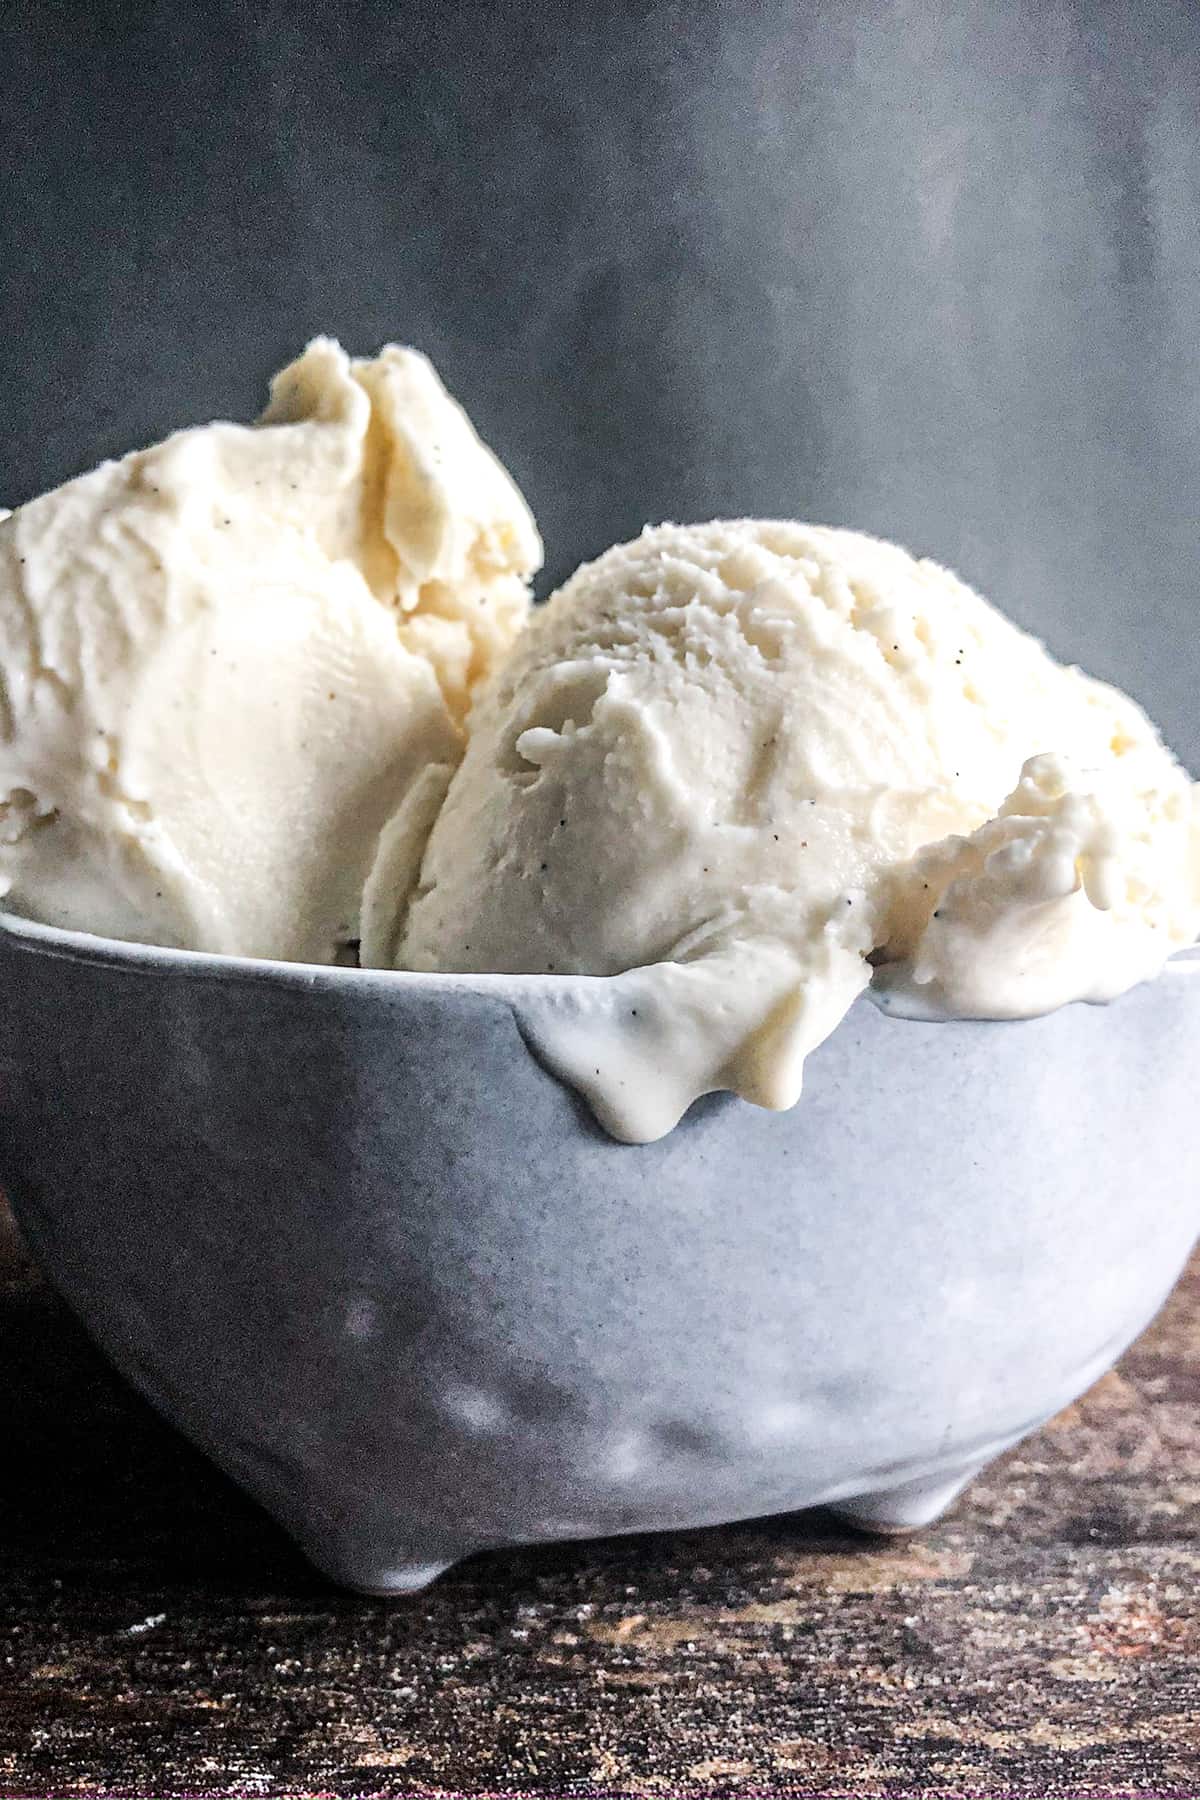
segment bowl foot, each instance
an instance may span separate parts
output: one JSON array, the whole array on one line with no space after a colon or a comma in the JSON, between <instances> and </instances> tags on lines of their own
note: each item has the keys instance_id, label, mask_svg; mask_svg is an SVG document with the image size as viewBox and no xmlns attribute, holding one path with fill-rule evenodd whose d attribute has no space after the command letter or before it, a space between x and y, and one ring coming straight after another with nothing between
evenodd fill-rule
<instances>
[{"instance_id":1,"label":"bowl foot","mask_svg":"<svg viewBox=\"0 0 1200 1800\"><path fill-rule=\"evenodd\" d=\"M452 1561L430 1561L432 1562L399 1564L384 1569L364 1571L362 1575L353 1575L345 1578L345 1584L363 1594L380 1597L399 1596L420 1593L452 1566Z\"/></svg>"},{"instance_id":2,"label":"bowl foot","mask_svg":"<svg viewBox=\"0 0 1200 1800\"><path fill-rule=\"evenodd\" d=\"M910 1482L888 1490L863 1494L837 1503L828 1509L837 1517L859 1530L882 1535L903 1535L923 1529L941 1517L984 1465L977 1463L939 1476Z\"/></svg>"},{"instance_id":3,"label":"bowl foot","mask_svg":"<svg viewBox=\"0 0 1200 1800\"><path fill-rule=\"evenodd\" d=\"M325 1575L337 1585L365 1595L380 1597L399 1597L422 1592L464 1555L470 1552L425 1554L416 1546L405 1554L384 1560L368 1553L358 1556L344 1548L336 1549L321 1545L305 1544L303 1548L310 1561Z\"/></svg>"}]
</instances>

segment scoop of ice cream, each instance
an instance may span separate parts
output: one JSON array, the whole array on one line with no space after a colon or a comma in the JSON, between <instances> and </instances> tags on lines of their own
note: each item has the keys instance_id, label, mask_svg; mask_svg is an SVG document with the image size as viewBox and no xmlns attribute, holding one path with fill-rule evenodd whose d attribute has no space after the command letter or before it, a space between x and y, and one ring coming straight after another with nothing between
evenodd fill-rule
<instances>
[{"instance_id":1,"label":"scoop of ice cream","mask_svg":"<svg viewBox=\"0 0 1200 1800\"><path fill-rule=\"evenodd\" d=\"M472 691L508 647L528 611L527 578L541 560L537 531L518 491L418 352L388 346L375 361L351 361L334 342L319 339L272 383L271 403L255 427L216 422L104 465L0 520L0 892L8 909L60 926L216 952L326 961L358 933L362 887L386 822L429 770L451 768L461 753L459 722Z\"/></svg>"},{"instance_id":2,"label":"scoop of ice cream","mask_svg":"<svg viewBox=\"0 0 1200 1800\"><path fill-rule=\"evenodd\" d=\"M1125 766L1076 768L1067 757L1047 754L1031 758L997 815L968 836L952 836L926 848L899 871L894 890L885 960L874 983L887 1009L927 1017L1015 1018L1043 1012L1073 1000L1108 1001L1160 971L1167 955L1192 941L1200 924L1197 907L1200 882L1195 802L1187 780L1149 784L1127 779Z\"/></svg>"},{"instance_id":3,"label":"scoop of ice cream","mask_svg":"<svg viewBox=\"0 0 1200 1800\"><path fill-rule=\"evenodd\" d=\"M788 1107L798 1096L803 1061L875 976L898 1010L911 989L933 1009L1011 1016L1114 993L1149 974L1200 929L1200 830L1195 791L1134 701L1051 657L945 569L862 535L789 523L745 521L653 529L579 570L536 618L475 709L469 746L426 844L427 816L395 822L363 957L420 970L546 972L615 977L532 998L525 1027L549 1063L585 1091L616 1135L639 1140L665 1132L698 1093L725 1086L770 1107Z\"/></svg>"}]
</instances>

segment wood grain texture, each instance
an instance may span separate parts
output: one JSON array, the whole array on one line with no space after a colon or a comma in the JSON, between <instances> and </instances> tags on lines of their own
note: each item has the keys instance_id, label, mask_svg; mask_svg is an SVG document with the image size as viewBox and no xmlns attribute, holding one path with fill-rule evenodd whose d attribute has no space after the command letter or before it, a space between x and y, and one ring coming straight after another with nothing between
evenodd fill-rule
<instances>
[{"instance_id":1,"label":"wood grain texture","mask_svg":"<svg viewBox=\"0 0 1200 1800\"><path fill-rule=\"evenodd\" d=\"M333 1591L309 1570L272 1524L121 1385L25 1263L9 1260L0 1292L0 1639L0 1792L10 1795L289 1796L532 1794L962 1796L1200 1796L1200 1261L1150 1333L1092 1393L982 1477L949 1520L916 1539L886 1543L852 1539L819 1514L673 1536L608 1541L476 1558L412 1601L367 1601Z\"/></svg>"}]
</instances>

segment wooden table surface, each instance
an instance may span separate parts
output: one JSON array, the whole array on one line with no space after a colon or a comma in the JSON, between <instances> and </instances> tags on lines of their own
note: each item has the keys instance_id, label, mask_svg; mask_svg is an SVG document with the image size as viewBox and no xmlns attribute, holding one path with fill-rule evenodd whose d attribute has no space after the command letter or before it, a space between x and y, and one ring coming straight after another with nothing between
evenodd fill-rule
<instances>
[{"instance_id":1,"label":"wooden table surface","mask_svg":"<svg viewBox=\"0 0 1200 1800\"><path fill-rule=\"evenodd\" d=\"M10 1256L0 1275L0 1584L0 1793L15 1795L654 1795L1200 1796L1200 1261L1154 1328L1088 1396L985 1474L944 1524L906 1542L856 1541L819 1514L664 1537L617 1540L478 1557L412 1601L365 1600L334 1591L308 1569L274 1526L120 1384L25 1262Z\"/></svg>"}]
</instances>

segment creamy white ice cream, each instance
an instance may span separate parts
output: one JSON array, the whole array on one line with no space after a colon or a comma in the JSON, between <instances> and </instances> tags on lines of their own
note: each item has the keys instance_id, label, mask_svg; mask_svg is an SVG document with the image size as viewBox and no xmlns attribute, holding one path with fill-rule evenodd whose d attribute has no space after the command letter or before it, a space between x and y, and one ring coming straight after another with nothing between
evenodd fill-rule
<instances>
[{"instance_id":1,"label":"creamy white ice cream","mask_svg":"<svg viewBox=\"0 0 1200 1800\"><path fill-rule=\"evenodd\" d=\"M1052 658L949 572L861 534L777 522L739 521L653 529L579 570L531 624L475 709L469 746L428 836L440 792L396 815L374 876L363 960L421 970L546 972L618 978L564 986L533 1002L525 1026L549 1063L586 1093L609 1130L633 1140L660 1136L698 1093L724 1086L771 1108L797 1099L804 1060L872 981L893 1009L1003 1017L1033 1014L1078 998L1109 998L1155 971L1200 929L1200 817L1196 791L1134 701Z\"/></svg>"},{"instance_id":2,"label":"creamy white ice cream","mask_svg":"<svg viewBox=\"0 0 1200 1800\"><path fill-rule=\"evenodd\" d=\"M223 422L187 431L79 477L0 521L0 888L5 907L58 926L224 953L328 961L358 932L363 885L387 821L420 781L442 780L461 754L460 722L473 690L504 653L527 615L527 579L540 562L539 536L519 492L418 352L389 346L373 361L351 361L334 342L320 338L272 383L271 403L255 427Z\"/></svg>"}]
</instances>

